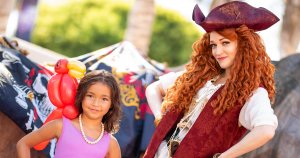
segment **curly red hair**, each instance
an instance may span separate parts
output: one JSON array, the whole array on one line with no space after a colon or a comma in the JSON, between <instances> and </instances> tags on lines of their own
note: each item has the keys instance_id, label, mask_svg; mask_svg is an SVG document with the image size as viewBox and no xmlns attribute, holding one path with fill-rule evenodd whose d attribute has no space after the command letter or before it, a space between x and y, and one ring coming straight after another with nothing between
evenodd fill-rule
<instances>
[{"instance_id":1,"label":"curly red hair","mask_svg":"<svg viewBox=\"0 0 300 158\"><path fill-rule=\"evenodd\" d=\"M262 85L267 90L270 100L273 102L275 98L275 87L274 74L275 68L265 50L264 45L259 35L244 25L243 25L235 29L225 29L217 32L221 35L230 40L237 40L238 44L238 47L236 56L230 72L230 77L226 82L223 89L217 99L212 102L215 114L221 114L237 105L244 105L247 99L251 97L253 91ZM220 74L224 71L219 65L213 56L211 51L210 44L209 33L205 33L202 38L193 44L193 52L191 58L191 62L186 66L186 70L182 75L177 78L174 85L167 92L165 100L163 103L163 109L175 109L181 111L187 111L191 103L192 99L199 89L209 80Z\"/></svg>"}]
</instances>

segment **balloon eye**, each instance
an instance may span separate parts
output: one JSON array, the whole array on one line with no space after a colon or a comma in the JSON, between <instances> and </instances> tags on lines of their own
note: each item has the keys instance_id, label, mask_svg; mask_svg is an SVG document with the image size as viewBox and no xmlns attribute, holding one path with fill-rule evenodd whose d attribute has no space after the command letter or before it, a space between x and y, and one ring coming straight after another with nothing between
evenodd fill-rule
<instances>
[{"instance_id":1,"label":"balloon eye","mask_svg":"<svg viewBox=\"0 0 300 158\"><path fill-rule=\"evenodd\" d=\"M58 68L60 66L60 62L57 62L55 66L56 67Z\"/></svg>"}]
</instances>

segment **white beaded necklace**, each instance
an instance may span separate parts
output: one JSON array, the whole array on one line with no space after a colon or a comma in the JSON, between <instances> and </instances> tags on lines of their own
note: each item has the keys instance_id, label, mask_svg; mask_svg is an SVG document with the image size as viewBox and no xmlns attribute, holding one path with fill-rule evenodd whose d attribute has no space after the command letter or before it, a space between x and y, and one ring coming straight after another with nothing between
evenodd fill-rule
<instances>
[{"instance_id":1,"label":"white beaded necklace","mask_svg":"<svg viewBox=\"0 0 300 158\"><path fill-rule=\"evenodd\" d=\"M93 144L91 145L98 143L101 139L104 133L104 126L102 122L101 123L101 132L99 137L94 141L90 141L87 137L84 132L81 118L81 113L79 116L79 120L80 130L82 135L84 139L88 144Z\"/></svg>"}]
</instances>

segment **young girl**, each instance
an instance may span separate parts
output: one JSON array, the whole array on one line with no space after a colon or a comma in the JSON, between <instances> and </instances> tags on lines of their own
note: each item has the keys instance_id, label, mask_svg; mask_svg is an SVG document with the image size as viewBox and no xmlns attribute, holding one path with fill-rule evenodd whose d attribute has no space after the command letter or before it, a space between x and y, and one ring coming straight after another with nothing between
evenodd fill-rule
<instances>
[{"instance_id":1,"label":"young girl","mask_svg":"<svg viewBox=\"0 0 300 158\"><path fill-rule=\"evenodd\" d=\"M240 156L263 145L267 142L274 136L277 125L277 117L275 116L271 107L270 101L274 100L275 92L274 77L274 67L271 63L264 46L259 36L255 31L265 30L279 20L274 14L263 8L255 8L243 2L233 1L215 8L205 18L198 6L194 8L193 20L207 31L202 38L194 43L191 61L186 67L185 71L177 73L170 73L162 77L157 81L147 87L146 94L149 104L157 120L161 120L146 151L144 158L164 158L168 157L179 158L209 158L213 157L226 158L232 158ZM162 103L162 96L166 94L164 101ZM245 134L248 129L249 133Z\"/></svg>"},{"instance_id":2,"label":"young girl","mask_svg":"<svg viewBox=\"0 0 300 158\"><path fill-rule=\"evenodd\" d=\"M91 71L93 72L87 73L85 77L81 79L77 90L75 104L79 110L79 115L76 119L70 120L64 117L61 119L52 121L46 124L39 129L30 133L22 138L17 144L17 149L19 158L30 158L30 148L46 140L54 138L58 140L56 145L55 154L55 158L68 158L66 157L79 158L85 157L92 158L120 158L121 154L119 145L117 141L110 133L115 133L118 129L120 110L120 91L117 82L111 74L105 71Z\"/></svg>"}]
</instances>

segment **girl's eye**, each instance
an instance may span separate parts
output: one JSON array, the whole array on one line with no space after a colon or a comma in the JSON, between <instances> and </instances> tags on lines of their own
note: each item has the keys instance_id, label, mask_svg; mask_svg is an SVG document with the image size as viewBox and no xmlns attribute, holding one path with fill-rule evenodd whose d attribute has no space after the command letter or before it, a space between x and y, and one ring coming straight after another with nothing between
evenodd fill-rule
<instances>
[{"instance_id":1,"label":"girl's eye","mask_svg":"<svg viewBox=\"0 0 300 158\"><path fill-rule=\"evenodd\" d=\"M86 97L90 98L94 97L91 95L86 95Z\"/></svg>"},{"instance_id":2,"label":"girl's eye","mask_svg":"<svg viewBox=\"0 0 300 158\"><path fill-rule=\"evenodd\" d=\"M109 101L109 99L108 98L104 98L101 100L105 101Z\"/></svg>"}]
</instances>

